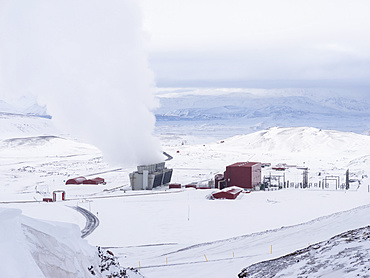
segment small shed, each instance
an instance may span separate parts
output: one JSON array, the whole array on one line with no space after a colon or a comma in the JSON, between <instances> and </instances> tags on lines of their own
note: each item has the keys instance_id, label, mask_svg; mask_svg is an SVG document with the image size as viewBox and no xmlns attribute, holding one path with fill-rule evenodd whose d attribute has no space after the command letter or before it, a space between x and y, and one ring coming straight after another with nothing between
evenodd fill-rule
<instances>
[{"instance_id":1,"label":"small shed","mask_svg":"<svg viewBox=\"0 0 370 278\"><path fill-rule=\"evenodd\" d=\"M63 201L65 200L66 192L63 190L56 190L54 191L53 192L53 202L60 201L60 200Z\"/></svg>"},{"instance_id":2,"label":"small shed","mask_svg":"<svg viewBox=\"0 0 370 278\"><path fill-rule=\"evenodd\" d=\"M242 188L234 186L235 187L230 187L223 189L222 190L212 194L212 197L215 199L228 199L232 200L236 199L243 190Z\"/></svg>"},{"instance_id":3,"label":"small shed","mask_svg":"<svg viewBox=\"0 0 370 278\"><path fill-rule=\"evenodd\" d=\"M173 184L169 184L169 189L180 189L181 188L181 184L177 183L171 183Z\"/></svg>"},{"instance_id":4,"label":"small shed","mask_svg":"<svg viewBox=\"0 0 370 278\"><path fill-rule=\"evenodd\" d=\"M83 181L83 184L92 184L96 185L101 184L106 184L104 179L99 177L97 177L93 179L87 179Z\"/></svg>"},{"instance_id":5,"label":"small shed","mask_svg":"<svg viewBox=\"0 0 370 278\"><path fill-rule=\"evenodd\" d=\"M81 176L79 177L67 180L66 185L69 184L82 184L86 179L85 177Z\"/></svg>"}]
</instances>

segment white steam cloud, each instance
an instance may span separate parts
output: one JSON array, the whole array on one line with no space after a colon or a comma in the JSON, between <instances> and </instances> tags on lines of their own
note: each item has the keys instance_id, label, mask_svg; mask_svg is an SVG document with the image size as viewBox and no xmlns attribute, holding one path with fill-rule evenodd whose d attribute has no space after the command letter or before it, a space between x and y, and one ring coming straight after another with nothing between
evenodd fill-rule
<instances>
[{"instance_id":1,"label":"white steam cloud","mask_svg":"<svg viewBox=\"0 0 370 278\"><path fill-rule=\"evenodd\" d=\"M0 0L0 91L2 95L15 95L34 94L48 109L58 127L94 144L100 148L108 160L124 164L137 163L141 164L157 162L162 160L160 144L153 134L156 119L151 111L157 105L153 95L154 81L153 75L148 66L142 30L140 8L137 0L62 0L58 1L38 0Z\"/></svg>"}]
</instances>

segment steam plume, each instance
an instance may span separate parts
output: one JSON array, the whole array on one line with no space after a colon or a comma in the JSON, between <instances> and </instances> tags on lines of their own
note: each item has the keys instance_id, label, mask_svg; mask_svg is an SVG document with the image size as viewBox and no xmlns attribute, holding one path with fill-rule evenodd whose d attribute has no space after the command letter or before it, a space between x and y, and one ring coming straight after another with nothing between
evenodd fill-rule
<instances>
[{"instance_id":1,"label":"steam plume","mask_svg":"<svg viewBox=\"0 0 370 278\"><path fill-rule=\"evenodd\" d=\"M94 144L102 150L107 159L124 164L157 162L161 160L159 143L152 135L156 119L151 112L156 103L152 93L154 85L153 75L148 67L141 25L140 9L136 0L67 0L59 1L37 0L0 0L0 89L2 94L23 95L29 93L37 95L42 104L46 104L58 127Z\"/></svg>"}]
</instances>

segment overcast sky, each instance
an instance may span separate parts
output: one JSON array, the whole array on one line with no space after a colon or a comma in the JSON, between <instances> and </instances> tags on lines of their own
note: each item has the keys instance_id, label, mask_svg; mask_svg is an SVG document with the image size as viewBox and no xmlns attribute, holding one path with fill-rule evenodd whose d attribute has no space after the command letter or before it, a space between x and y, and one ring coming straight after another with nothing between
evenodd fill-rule
<instances>
[{"instance_id":1,"label":"overcast sky","mask_svg":"<svg viewBox=\"0 0 370 278\"><path fill-rule=\"evenodd\" d=\"M284 86L306 84L365 84L370 77L370 1L366 0L198 0L142 0L144 20L144 29L148 34L151 66L156 75L159 85L214 84L218 86L235 84L256 86L263 84L280 85Z\"/></svg>"}]
</instances>

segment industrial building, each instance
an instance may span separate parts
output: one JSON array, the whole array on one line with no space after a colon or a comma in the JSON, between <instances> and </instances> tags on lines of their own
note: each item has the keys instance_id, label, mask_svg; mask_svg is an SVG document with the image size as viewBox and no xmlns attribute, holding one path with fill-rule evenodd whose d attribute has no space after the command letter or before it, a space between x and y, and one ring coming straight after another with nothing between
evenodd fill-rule
<instances>
[{"instance_id":1,"label":"industrial building","mask_svg":"<svg viewBox=\"0 0 370 278\"><path fill-rule=\"evenodd\" d=\"M237 198L242 191L244 189L237 187L228 187L230 188L225 188L218 192L213 193L212 196L213 199L226 199L233 200Z\"/></svg>"},{"instance_id":2,"label":"industrial building","mask_svg":"<svg viewBox=\"0 0 370 278\"><path fill-rule=\"evenodd\" d=\"M258 188L261 184L261 162L240 162L232 164L226 167L226 170L223 175L219 174L215 176L215 188L222 189L226 187L235 186L240 187L244 189L254 189Z\"/></svg>"},{"instance_id":3,"label":"industrial building","mask_svg":"<svg viewBox=\"0 0 370 278\"><path fill-rule=\"evenodd\" d=\"M172 175L173 169L167 169L165 166L165 162L160 163L145 165L137 166L137 171L133 172L129 174L132 190L150 190L156 187L170 183Z\"/></svg>"}]
</instances>

